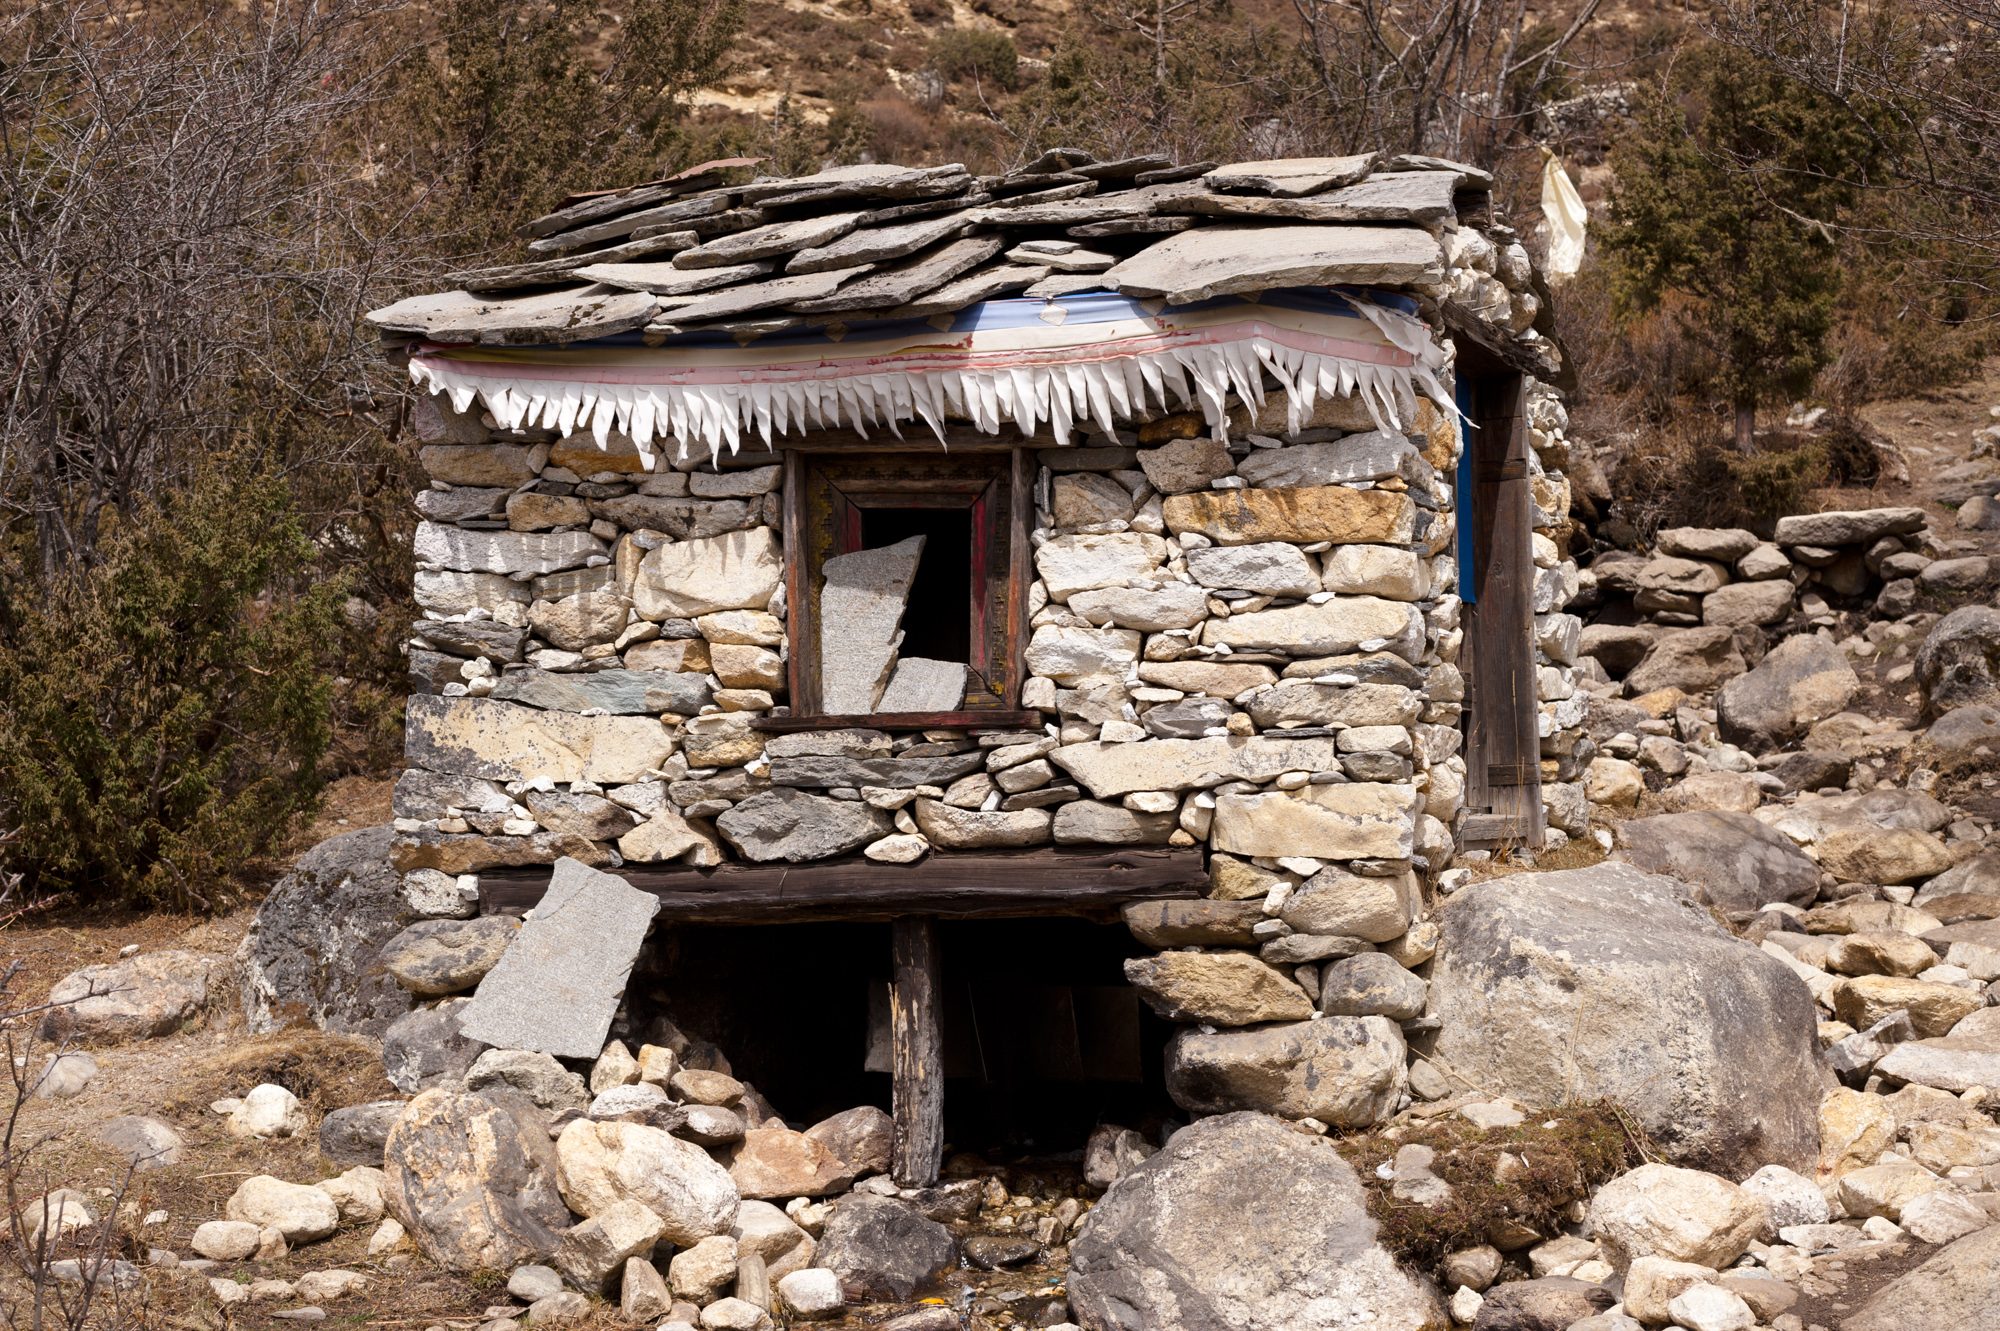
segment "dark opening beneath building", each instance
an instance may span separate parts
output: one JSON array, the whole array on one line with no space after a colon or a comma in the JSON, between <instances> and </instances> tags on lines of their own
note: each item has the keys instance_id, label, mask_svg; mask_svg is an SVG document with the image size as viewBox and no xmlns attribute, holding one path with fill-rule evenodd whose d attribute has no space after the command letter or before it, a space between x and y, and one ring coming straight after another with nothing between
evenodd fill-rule
<instances>
[{"instance_id":1,"label":"dark opening beneath building","mask_svg":"<svg viewBox=\"0 0 2000 1331\"><path fill-rule=\"evenodd\" d=\"M1123 977L1122 962L1139 952L1123 926L1070 918L939 921L945 1073L944 1119L947 1147L1006 1158L1075 1152L1100 1122L1149 1130L1177 1114L1164 1089L1164 1049L1171 1027L1147 1009ZM863 1103L891 1109L888 1000L891 927L885 923L811 923L794 925L682 926L661 932L645 961L642 982L633 986L635 1027L643 1032L654 1013L666 1016L688 1037L715 1044L736 1076L754 1086L786 1120L802 1125Z\"/></svg>"}]
</instances>

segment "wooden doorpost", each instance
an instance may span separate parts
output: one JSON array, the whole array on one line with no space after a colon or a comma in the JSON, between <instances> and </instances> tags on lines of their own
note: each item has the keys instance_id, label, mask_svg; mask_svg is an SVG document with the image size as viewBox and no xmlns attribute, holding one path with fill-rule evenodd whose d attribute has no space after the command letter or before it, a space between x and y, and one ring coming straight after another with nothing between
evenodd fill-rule
<instances>
[{"instance_id":1,"label":"wooden doorpost","mask_svg":"<svg viewBox=\"0 0 2000 1331\"><path fill-rule=\"evenodd\" d=\"M1469 815L1460 835L1466 848L1510 842L1540 849L1545 822L1540 790L1539 713L1533 637L1536 570L1532 552L1532 503L1524 379L1517 373L1466 374L1471 420L1463 478L1472 488L1459 496L1461 525L1471 518L1470 539L1461 546L1462 644L1460 667L1466 684L1465 802Z\"/></svg>"},{"instance_id":2,"label":"wooden doorpost","mask_svg":"<svg viewBox=\"0 0 2000 1331\"><path fill-rule=\"evenodd\" d=\"M890 997L894 1138L891 1177L904 1187L926 1187L938 1182L943 1156L943 1082L939 968L935 921L928 917L903 917L892 922L892 979Z\"/></svg>"}]
</instances>

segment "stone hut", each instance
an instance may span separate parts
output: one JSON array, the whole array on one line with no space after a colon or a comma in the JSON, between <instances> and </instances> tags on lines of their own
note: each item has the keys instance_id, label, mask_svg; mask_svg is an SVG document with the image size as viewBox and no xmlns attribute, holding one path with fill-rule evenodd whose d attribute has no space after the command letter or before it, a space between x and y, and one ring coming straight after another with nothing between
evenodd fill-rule
<instances>
[{"instance_id":1,"label":"stone hut","mask_svg":"<svg viewBox=\"0 0 2000 1331\"><path fill-rule=\"evenodd\" d=\"M1253 1107L1355 1127L1387 1116L1406 1092L1406 1035L1422 1036L1429 882L1464 848L1544 844L1584 830L1574 565L1565 554L1563 366L1528 253L1493 212L1486 172L1440 159L1376 155L1192 165L1056 151L1007 176L869 164L774 180L735 160L573 200L527 227L531 257L369 315L418 388L422 463L406 770L396 788L397 856L410 896L444 915L532 909L564 856L611 871L658 898L653 979L675 1021L713 1034L740 1066L765 1051L893 1076L900 1178L936 1177L943 1077L971 1076L994 1092L956 1100L973 1114L1051 1083L1123 1083L1086 1112L1162 1090L1187 1113ZM792 982L788 1004L746 991Z\"/></svg>"}]
</instances>

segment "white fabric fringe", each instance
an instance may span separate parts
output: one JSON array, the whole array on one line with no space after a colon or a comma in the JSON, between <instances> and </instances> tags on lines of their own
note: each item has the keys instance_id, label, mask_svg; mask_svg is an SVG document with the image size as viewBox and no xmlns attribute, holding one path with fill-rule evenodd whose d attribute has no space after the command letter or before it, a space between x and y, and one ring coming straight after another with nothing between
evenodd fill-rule
<instances>
[{"instance_id":1,"label":"white fabric fringe","mask_svg":"<svg viewBox=\"0 0 2000 1331\"><path fill-rule=\"evenodd\" d=\"M1358 395L1379 429L1404 431L1414 423L1418 390L1454 416L1457 408L1437 377L1445 359L1421 321L1359 302L1356 307L1398 348L1416 357L1413 367L1384 366L1296 350L1259 338L1094 361L991 370L930 370L866 373L836 378L691 385L644 385L534 378L531 366L482 365L477 373L441 357L415 356L409 370L417 385L446 396L460 414L480 400L502 429L554 428L565 435L587 429L602 450L614 433L630 437L650 470L657 440L674 440L684 461L691 443L716 457L758 440L768 449L779 434L846 427L864 437L881 428L901 439L901 423L921 419L944 443L946 417L968 418L979 431L993 435L1009 422L1027 437L1045 427L1059 446L1070 444L1072 431L1087 425L1109 434L1119 422L1158 412L1199 409L1218 439L1226 439L1228 399L1264 405L1268 374L1287 396L1289 430L1302 430L1320 399Z\"/></svg>"}]
</instances>

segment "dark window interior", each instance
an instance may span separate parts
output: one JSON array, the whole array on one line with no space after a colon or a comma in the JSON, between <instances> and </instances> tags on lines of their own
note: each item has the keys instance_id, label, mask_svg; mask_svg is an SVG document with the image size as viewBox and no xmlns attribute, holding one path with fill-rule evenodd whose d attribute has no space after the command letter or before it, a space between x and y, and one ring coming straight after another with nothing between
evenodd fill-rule
<instances>
[{"instance_id":1,"label":"dark window interior","mask_svg":"<svg viewBox=\"0 0 2000 1331\"><path fill-rule=\"evenodd\" d=\"M1125 928L1075 918L939 922L944 1029L945 1127L950 1150L1049 1156L1079 1150L1093 1127L1106 1121L1151 1132L1177 1115L1164 1090L1164 1051L1171 1028L1147 1008L1124 980L1121 963L1138 951ZM888 924L818 924L676 928L658 939L642 963L645 999L632 1004L635 1029L641 1039L650 1013L663 1013L689 1036L715 1043L737 1076L754 1085L786 1119L800 1126L862 1103L891 1108L887 1028Z\"/></svg>"},{"instance_id":2,"label":"dark window interior","mask_svg":"<svg viewBox=\"0 0 2000 1331\"><path fill-rule=\"evenodd\" d=\"M902 624L905 637L900 656L977 664L971 642L972 517L970 508L868 508L861 511L862 548L873 550L922 534L927 539Z\"/></svg>"}]
</instances>

